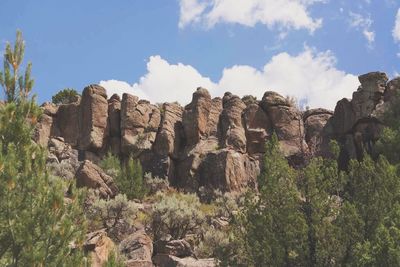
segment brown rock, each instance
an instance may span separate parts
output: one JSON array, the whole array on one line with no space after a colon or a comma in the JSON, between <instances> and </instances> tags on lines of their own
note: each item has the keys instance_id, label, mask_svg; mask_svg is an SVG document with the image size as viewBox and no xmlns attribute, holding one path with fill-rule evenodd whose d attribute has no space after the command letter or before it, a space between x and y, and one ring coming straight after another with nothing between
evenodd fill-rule
<instances>
[{"instance_id":1,"label":"brown rock","mask_svg":"<svg viewBox=\"0 0 400 267\"><path fill-rule=\"evenodd\" d=\"M275 92L269 91L268 91L264 93L262 100L260 103L260 104L264 110L266 110L270 107L277 106L290 106L290 104L287 100L286 98Z\"/></svg>"},{"instance_id":2,"label":"brown rock","mask_svg":"<svg viewBox=\"0 0 400 267\"><path fill-rule=\"evenodd\" d=\"M119 245L119 250L121 254L125 256L129 260L125 263L129 266L135 267L138 266L152 266L152 259L151 259L153 251L153 246L152 241L148 235L143 231L138 231L124 239Z\"/></svg>"},{"instance_id":3,"label":"brown rock","mask_svg":"<svg viewBox=\"0 0 400 267\"><path fill-rule=\"evenodd\" d=\"M243 113L243 118L245 126L247 143L247 151L249 154L260 153L265 153L265 144L272 131L272 125L267 115L261 107L257 104L249 104Z\"/></svg>"},{"instance_id":4,"label":"brown rock","mask_svg":"<svg viewBox=\"0 0 400 267\"><path fill-rule=\"evenodd\" d=\"M187 144L187 146L192 146L199 142L202 136L206 135L208 120L212 104L211 96L207 90L203 88L198 88L193 94L192 102L186 106L183 115L183 126Z\"/></svg>"},{"instance_id":5,"label":"brown rock","mask_svg":"<svg viewBox=\"0 0 400 267\"><path fill-rule=\"evenodd\" d=\"M182 258L180 258L175 256L164 254L157 254L153 259L155 266L160 267L214 267L216 266L215 259L211 258L209 259L196 259L192 257Z\"/></svg>"},{"instance_id":6,"label":"brown rock","mask_svg":"<svg viewBox=\"0 0 400 267\"><path fill-rule=\"evenodd\" d=\"M60 132L60 136L64 138L65 141L75 147L78 145L79 127L79 102L68 104L60 105L57 112L57 120L56 120L58 128Z\"/></svg>"},{"instance_id":7,"label":"brown rock","mask_svg":"<svg viewBox=\"0 0 400 267\"><path fill-rule=\"evenodd\" d=\"M386 102L390 101L396 97L398 97L400 92L400 77L397 77L389 82L384 93L384 101Z\"/></svg>"},{"instance_id":8,"label":"brown rock","mask_svg":"<svg viewBox=\"0 0 400 267\"><path fill-rule=\"evenodd\" d=\"M154 150L158 155L165 156L169 156L177 158L178 152L181 148L182 145L183 131L182 119L183 109L179 104L175 103L164 103L163 106L163 116L159 131L156 138L154 146Z\"/></svg>"},{"instance_id":9,"label":"brown rock","mask_svg":"<svg viewBox=\"0 0 400 267\"><path fill-rule=\"evenodd\" d=\"M121 151L120 147L121 145L121 102L119 97L116 93L109 99L108 104L108 116L109 140L109 147L111 148L111 152L116 155L119 155Z\"/></svg>"},{"instance_id":10,"label":"brown rock","mask_svg":"<svg viewBox=\"0 0 400 267\"><path fill-rule=\"evenodd\" d=\"M220 116L223 109L222 99L218 97L213 99L212 98L212 102L211 109L209 114L207 127L206 134L208 136L213 136L218 137L219 135L218 131L218 127L220 119Z\"/></svg>"},{"instance_id":11,"label":"brown rock","mask_svg":"<svg viewBox=\"0 0 400 267\"><path fill-rule=\"evenodd\" d=\"M121 135L122 139L121 144L121 152L127 155L133 152L140 152L144 150L150 150L155 140L157 131L161 120L161 116L159 108L155 105L151 105L148 101L143 100L139 101L137 97L126 94L124 94L121 104Z\"/></svg>"},{"instance_id":12,"label":"brown rock","mask_svg":"<svg viewBox=\"0 0 400 267\"><path fill-rule=\"evenodd\" d=\"M159 250L158 253L176 256L177 257L188 257L193 255L193 253L192 249L190 245L186 240L182 239L180 240L173 240L166 242L166 244L160 248L160 252Z\"/></svg>"},{"instance_id":13,"label":"brown rock","mask_svg":"<svg viewBox=\"0 0 400 267\"><path fill-rule=\"evenodd\" d=\"M220 117L221 123L221 129L224 147L228 147L244 153L246 152L246 137L244 128L242 122L242 113L246 106L241 99L237 96L233 95L229 93L225 93L223 100L223 110Z\"/></svg>"},{"instance_id":14,"label":"brown rock","mask_svg":"<svg viewBox=\"0 0 400 267\"><path fill-rule=\"evenodd\" d=\"M236 191L238 192L250 187L254 188L256 183L256 179L260 172L258 161L251 158L248 155L227 149L211 152L207 154L199 169L200 185L213 190L218 189L224 192Z\"/></svg>"},{"instance_id":15,"label":"brown rock","mask_svg":"<svg viewBox=\"0 0 400 267\"><path fill-rule=\"evenodd\" d=\"M105 173L101 168L91 162L92 161L85 160L81 165L78 170L76 174L77 182L77 187L87 187L96 190L102 198L112 198L118 193L118 189L114 182L112 178Z\"/></svg>"},{"instance_id":16,"label":"brown rock","mask_svg":"<svg viewBox=\"0 0 400 267\"><path fill-rule=\"evenodd\" d=\"M80 149L85 150L98 151L104 147L108 132L107 127L108 107L106 90L102 87L98 85L89 85L83 90L80 108L80 112L79 129L80 127L79 145Z\"/></svg>"},{"instance_id":17,"label":"brown rock","mask_svg":"<svg viewBox=\"0 0 400 267\"><path fill-rule=\"evenodd\" d=\"M104 231L100 230L100 231L93 232L88 234L85 241L84 246L85 251L89 254L91 261L91 267L102 267L107 261L111 253L115 253L115 245L111 239L107 235Z\"/></svg>"},{"instance_id":18,"label":"brown rock","mask_svg":"<svg viewBox=\"0 0 400 267\"><path fill-rule=\"evenodd\" d=\"M304 124L305 130L305 140L307 144L312 155L320 154L321 146L323 142L323 131L326 124L330 118L333 114L333 112L328 110L322 109L313 109L306 111L303 115Z\"/></svg>"}]
</instances>

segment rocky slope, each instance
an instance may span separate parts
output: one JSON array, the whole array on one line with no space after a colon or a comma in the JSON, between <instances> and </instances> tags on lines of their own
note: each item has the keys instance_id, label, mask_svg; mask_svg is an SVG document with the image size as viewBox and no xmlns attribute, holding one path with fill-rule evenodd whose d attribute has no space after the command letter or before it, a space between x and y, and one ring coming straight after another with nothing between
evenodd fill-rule
<instances>
[{"instance_id":1,"label":"rocky slope","mask_svg":"<svg viewBox=\"0 0 400 267\"><path fill-rule=\"evenodd\" d=\"M48 103L43 104L44 113L37 127L35 137L36 141L45 146L53 147L53 160L60 162L68 158L62 152L68 145L74 152L80 165L78 172L80 179L89 183L85 177L85 172L90 171L96 172L96 168L90 164L98 162L108 150L124 159L131 155L139 157L145 171L169 180L172 185L190 192L197 192L201 186L206 189L226 191L239 191L249 186L254 186L260 167L265 142L275 132L279 139L282 151L293 166L301 166L309 156L328 156L328 144L331 139L337 140L341 145L341 165L344 167L349 158L361 158L363 151L373 152L375 142L379 137L383 124L381 120L382 111L400 88L400 78L388 82L387 75L378 71L359 76L361 86L354 92L351 100L344 98L338 102L334 112L324 109L300 110L285 98L274 92L267 91L260 101L245 101L228 92L221 98L212 98L206 89L200 87L194 92L191 103L183 107L176 103L152 104L133 95L124 94L121 100L117 94L108 99L105 89L98 85L90 85L83 90L82 97L74 103L58 106ZM111 195L115 194L111 185L107 184L107 178L98 176L96 185L102 188L102 194Z\"/></svg>"}]
</instances>

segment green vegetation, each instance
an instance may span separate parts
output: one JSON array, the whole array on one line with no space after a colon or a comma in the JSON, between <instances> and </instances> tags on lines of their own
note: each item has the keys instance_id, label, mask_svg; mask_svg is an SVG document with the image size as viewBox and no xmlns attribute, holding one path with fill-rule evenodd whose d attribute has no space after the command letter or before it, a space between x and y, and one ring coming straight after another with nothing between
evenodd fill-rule
<instances>
[{"instance_id":1,"label":"green vegetation","mask_svg":"<svg viewBox=\"0 0 400 267\"><path fill-rule=\"evenodd\" d=\"M216 250L221 266L398 266L400 262L400 227L399 223L400 205L400 180L398 167L389 163L383 155L374 162L368 155L360 162L351 160L347 174L339 171L335 160L315 158L305 168L296 171L289 167L277 147L277 140L275 136L267 145L267 152L264 159L264 168L258 180L258 193L250 192L246 194L243 206L239 206L237 214L233 214L229 232L230 243L222 242Z\"/></svg>"},{"instance_id":2,"label":"green vegetation","mask_svg":"<svg viewBox=\"0 0 400 267\"><path fill-rule=\"evenodd\" d=\"M172 192L167 193L160 193L156 196L159 200L153 207L151 218L151 226L153 233L154 243L164 238L168 235L171 235L173 239L182 239L189 233L196 233L201 227L205 219L205 214L200 210L201 204L197 196L192 194L184 194Z\"/></svg>"},{"instance_id":3,"label":"green vegetation","mask_svg":"<svg viewBox=\"0 0 400 267\"><path fill-rule=\"evenodd\" d=\"M143 173L141 165L138 159L131 158L125 163L121 163L118 158L110 153L108 153L101 163L101 166L109 175L113 177L121 193L126 195L130 199L143 199L146 195L148 191L145 185L143 177Z\"/></svg>"},{"instance_id":4,"label":"green vegetation","mask_svg":"<svg viewBox=\"0 0 400 267\"><path fill-rule=\"evenodd\" d=\"M18 32L14 51L8 43L5 54L4 71L1 75L1 84L5 91L7 103L0 107L0 225L0 266L81 266L83 258L80 248L85 231L85 222L81 207L83 193L73 188L73 184L66 184L61 178L50 176L46 166L46 150L32 142L31 138L40 110L33 100L29 99L28 95L34 82L30 79L31 66L29 63L24 77L20 76L18 70L23 58L24 50L24 44L21 33ZM69 186L68 204L66 206L64 193ZM13 73L10 77L10 65L13 69Z\"/></svg>"},{"instance_id":5,"label":"green vegetation","mask_svg":"<svg viewBox=\"0 0 400 267\"><path fill-rule=\"evenodd\" d=\"M71 88L67 88L58 92L56 95L52 96L52 103L57 104L69 104L75 102L79 96L78 92L75 90Z\"/></svg>"},{"instance_id":6,"label":"green vegetation","mask_svg":"<svg viewBox=\"0 0 400 267\"><path fill-rule=\"evenodd\" d=\"M15 44L13 49L11 44L7 43L4 55L4 70L0 72L0 85L3 87L5 95L5 99L7 103L15 102L19 99L27 99L33 87L34 82L31 78L31 74L32 64L29 62L25 71L24 75L20 75L20 68L23 61L25 49L25 43L22 37L22 33L19 31L17 31Z\"/></svg>"}]
</instances>

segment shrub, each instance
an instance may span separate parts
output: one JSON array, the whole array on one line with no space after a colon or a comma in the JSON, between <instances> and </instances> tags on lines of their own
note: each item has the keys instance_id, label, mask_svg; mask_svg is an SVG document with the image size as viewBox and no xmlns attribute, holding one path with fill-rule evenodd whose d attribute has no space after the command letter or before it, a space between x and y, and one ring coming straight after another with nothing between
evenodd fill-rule
<instances>
[{"instance_id":1,"label":"shrub","mask_svg":"<svg viewBox=\"0 0 400 267\"><path fill-rule=\"evenodd\" d=\"M202 229L203 234L204 233L202 238L198 245L196 246L195 247L194 251L196 256L200 258L209 258L217 256L216 252L216 248L223 247L227 247L230 242L228 233L222 230L217 229L211 226L208 226Z\"/></svg>"},{"instance_id":2,"label":"shrub","mask_svg":"<svg viewBox=\"0 0 400 267\"><path fill-rule=\"evenodd\" d=\"M151 173L146 173L144 179L145 185L147 189L149 194L154 194L161 191L165 191L169 190L169 183L167 179L163 179L158 177L152 177Z\"/></svg>"},{"instance_id":3,"label":"shrub","mask_svg":"<svg viewBox=\"0 0 400 267\"><path fill-rule=\"evenodd\" d=\"M223 217L230 219L234 218L234 214L238 211L240 206L239 202L241 201L240 197L232 193L226 192L227 193L222 193L219 191L215 191L216 199L214 203L217 208L216 209L216 216Z\"/></svg>"},{"instance_id":4,"label":"shrub","mask_svg":"<svg viewBox=\"0 0 400 267\"><path fill-rule=\"evenodd\" d=\"M52 102L55 104L69 104L77 101L77 100L79 96L78 92L75 90L70 88L66 88L58 92L56 95L52 96Z\"/></svg>"},{"instance_id":5,"label":"shrub","mask_svg":"<svg viewBox=\"0 0 400 267\"><path fill-rule=\"evenodd\" d=\"M151 226L153 233L154 240L155 242L169 235L174 239L182 239L189 233L195 233L199 230L205 219L204 215L200 208L201 204L197 196L193 194L171 193L172 194L158 193L157 197L161 200L153 206L151 222Z\"/></svg>"},{"instance_id":6,"label":"shrub","mask_svg":"<svg viewBox=\"0 0 400 267\"><path fill-rule=\"evenodd\" d=\"M62 178L65 180L73 180L75 176L75 170L73 166L67 161L63 161L59 163L53 162L52 162L48 164L47 165L48 168L50 173L55 176Z\"/></svg>"},{"instance_id":7,"label":"shrub","mask_svg":"<svg viewBox=\"0 0 400 267\"><path fill-rule=\"evenodd\" d=\"M99 222L103 228L115 238L118 239L120 234L124 234L125 229L129 230L137 216L138 210L134 203L129 201L125 195L119 194L113 199L108 200L100 199L95 200L91 207L89 208L88 213L88 217L93 220Z\"/></svg>"}]
</instances>

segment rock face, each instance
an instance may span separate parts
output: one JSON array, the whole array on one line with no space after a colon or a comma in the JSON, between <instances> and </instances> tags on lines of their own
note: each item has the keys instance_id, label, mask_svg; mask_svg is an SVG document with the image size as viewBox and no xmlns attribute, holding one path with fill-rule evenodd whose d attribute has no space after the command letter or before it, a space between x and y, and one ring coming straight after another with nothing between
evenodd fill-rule
<instances>
[{"instance_id":1,"label":"rock face","mask_svg":"<svg viewBox=\"0 0 400 267\"><path fill-rule=\"evenodd\" d=\"M272 128L279 140L281 149L285 156L290 157L308 150L307 144L305 143L304 136L305 135L303 122L301 112L295 107L290 104L285 98L274 92L266 92L263 97L260 105L268 115L271 122Z\"/></svg>"},{"instance_id":2,"label":"rock face","mask_svg":"<svg viewBox=\"0 0 400 267\"><path fill-rule=\"evenodd\" d=\"M127 260L125 264L130 267L153 267L152 260L153 247L152 240L142 231L138 231L124 239L119 245L119 250L122 255L124 255Z\"/></svg>"},{"instance_id":3,"label":"rock face","mask_svg":"<svg viewBox=\"0 0 400 267\"><path fill-rule=\"evenodd\" d=\"M117 194L118 190L111 177L104 173L102 169L88 160L85 160L78 169L76 174L77 184L78 187L82 187L84 186L88 188L95 189L101 197L106 199L109 198L113 198Z\"/></svg>"},{"instance_id":4,"label":"rock face","mask_svg":"<svg viewBox=\"0 0 400 267\"><path fill-rule=\"evenodd\" d=\"M107 100L105 89L94 84L85 88L81 99L74 103L57 106L47 103L42 106L44 111L36 129L34 139L43 146L52 146L51 160L58 162L63 160L58 148L57 140L61 140L69 145L69 151L79 151L79 161L90 160L97 163L108 150L125 160L130 154L139 158L145 172L150 172L155 176L168 179L171 185L190 192L198 192L201 187L212 190L219 189L223 191L239 191L254 185L259 172L266 143L274 132L278 138L282 152L293 166L301 166L309 156L329 156L329 142L333 139L338 141L342 146L341 156L342 168L348 159L363 157L363 150L374 154L374 144L379 138L383 127L382 114L397 96L400 91L400 77L388 82L387 75L378 71L359 76L360 86L350 99L339 100L334 111L322 109L313 109L302 112L288 99L274 92L267 91L260 101L252 97L247 97L246 103L232 93L225 93L222 99L218 97L213 99L206 89L198 88L193 94L192 101L184 107L177 103L152 104L135 96L124 94L121 99L116 94ZM83 185L95 188L105 197L112 196L117 192L115 187L98 167L87 162L82 162L79 171L79 181Z\"/></svg>"},{"instance_id":5,"label":"rock face","mask_svg":"<svg viewBox=\"0 0 400 267\"><path fill-rule=\"evenodd\" d=\"M396 94L399 89L398 78L387 83L388 79L385 73L377 72L373 72L359 76L359 80L361 84L357 91L353 93L353 97L351 100L343 99L338 102L333 115L327 122L326 126L323 128L322 133L325 145L329 140L334 139L340 142L342 148L340 158L341 167L345 167L349 159L361 159L365 151L374 154L374 144L379 137L383 128L383 123L380 116L385 107Z\"/></svg>"},{"instance_id":6,"label":"rock face","mask_svg":"<svg viewBox=\"0 0 400 267\"><path fill-rule=\"evenodd\" d=\"M149 103L148 101L142 100L139 101L137 97L126 94L124 94L122 99L121 106L121 152L126 155L141 152L144 150L150 150L155 140L159 125L160 125L161 117L160 111L158 107Z\"/></svg>"},{"instance_id":7,"label":"rock face","mask_svg":"<svg viewBox=\"0 0 400 267\"><path fill-rule=\"evenodd\" d=\"M107 129L108 105L106 92L104 88L98 85L90 85L83 90L80 108L79 125L80 133L78 146L81 150L98 151L103 148L108 134Z\"/></svg>"},{"instance_id":8,"label":"rock face","mask_svg":"<svg viewBox=\"0 0 400 267\"><path fill-rule=\"evenodd\" d=\"M207 129L208 119L210 112L212 104L211 96L207 90L203 88L198 88L194 94L193 92L193 97L192 102L185 107L183 115L183 125L186 141L187 146L192 146L196 144L200 141L201 137L205 135Z\"/></svg>"}]
</instances>

